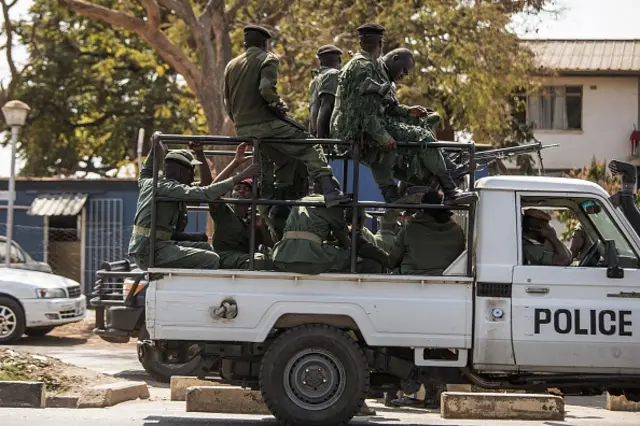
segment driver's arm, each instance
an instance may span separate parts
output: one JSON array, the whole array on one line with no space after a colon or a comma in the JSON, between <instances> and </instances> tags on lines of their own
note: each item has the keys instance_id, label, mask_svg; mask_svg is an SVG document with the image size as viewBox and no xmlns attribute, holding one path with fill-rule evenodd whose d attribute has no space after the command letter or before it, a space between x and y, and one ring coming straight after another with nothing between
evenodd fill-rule
<instances>
[{"instance_id":1,"label":"driver's arm","mask_svg":"<svg viewBox=\"0 0 640 426\"><path fill-rule=\"evenodd\" d=\"M554 253L552 259L552 265L557 266L567 266L571 264L573 258L568 248L554 235L547 238L553 247Z\"/></svg>"}]
</instances>

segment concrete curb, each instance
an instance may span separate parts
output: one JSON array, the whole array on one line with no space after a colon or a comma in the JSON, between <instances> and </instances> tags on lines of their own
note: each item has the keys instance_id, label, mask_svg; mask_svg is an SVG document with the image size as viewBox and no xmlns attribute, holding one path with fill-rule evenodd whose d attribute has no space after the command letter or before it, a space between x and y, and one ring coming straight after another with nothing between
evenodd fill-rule
<instances>
[{"instance_id":1,"label":"concrete curb","mask_svg":"<svg viewBox=\"0 0 640 426\"><path fill-rule=\"evenodd\" d=\"M636 412L640 412L640 402L629 401L624 395L618 396L610 395L608 392L606 395L606 409L610 411Z\"/></svg>"},{"instance_id":2,"label":"concrete curb","mask_svg":"<svg viewBox=\"0 0 640 426\"><path fill-rule=\"evenodd\" d=\"M564 401L562 397L539 394L478 393L444 392L441 396L441 417L447 419L494 419L517 420L564 420Z\"/></svg>"},{"instance_id":3,"label":"concrete curb","mask_svg":"<svg viewBox=\"0 0 640 426\"><path fill-rule=\"evenodd\" d=\"M186 395L186 412L206 412L240 414L262 414L269 415L270 413L262 399L260 392L248 390L238 387L224 386L198 386L187 388Z\"/></svg>"},{"instance_id":4,"label":"concrete curb","mask_svg":"<svg viewBox=\"0 0 640 426\"><path fill-rule=\"evenodd\" d=\"M214 381L203 380L190 376L172 376L170 383L171 394L170 399L172 401L185 401L187 388L194 387L227 386Z\"/></svg>"},{"instance_id":5,"label":"concrete curb","mask_svg":"<svg viewBox=\"0 0 640 426\"><path fill-rule=\"evenodd\" d=\"M10 408L45 408L45 386L43 382L9 381L0 381L0 407Z\"/></svg>"},{"instance_id":6,"label":"concrete curb","mask_svg":"<svg viewBox=\"0 0 640 426\"><path fill-rule=\"evenodd\" d=\"M125 401L140 399L148 399L150 396L148 386L143 382L118 382L97 386L86 390L80 398L78 402L78 408L100 408L112 406Z\"/></svg>"},{"instance_id":7,"label":"concrete curb","mask_svg":"<svg viewBox=\"0 0 640 426\"><path fill-rule=\"evenodd\" d=\"M79 398L78 396L46 396L46 408L78 408Z\"/></svg>"}]
</instances>

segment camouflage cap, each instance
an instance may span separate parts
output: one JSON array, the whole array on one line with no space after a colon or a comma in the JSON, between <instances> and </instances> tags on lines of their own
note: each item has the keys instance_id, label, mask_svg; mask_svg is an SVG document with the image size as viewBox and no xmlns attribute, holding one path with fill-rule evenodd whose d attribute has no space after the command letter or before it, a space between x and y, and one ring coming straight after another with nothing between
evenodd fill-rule
<instances>
[{"instance_id":1,"label":"camouflage cap","mask_svg":"<svg viewBox=\"0 0 640 426\"><path fill-rule=\"evenodd\" d=\"M173 160L178 162L188 167L191 167L202 164L202 162L198 161L190 150L184 149L179 150L171 151L165 156L165 160Z\"/></svg>"},{"instance_id":2,"label":"camouflage cap","mask_svg":"<svg viewBox=\"0 0 640 426\"><path fill-rule=\"evenodd\" d=\"M333 45L325 45L320 47L317 51L317 56L318 58L324 55L333 54L335 54L342 55L343 51L339 48Z\"/></svg>"},{"instance_id":3,"label":"camouflage cap","mask_svg":"<svg viewBox=\"0 0 640 426\"><path fill-rule=\"evenodd\" d=\"M533 208L529 208L524 210L524 216L528 216L545 221L549 221L551 220L551 216L547 213L541 210Z\"/></svg>"},{"instance_id":4,"label":"camouflage cap","mask_svg":"<svg viewBox=\"0 0 640 426\"><path fill-rule=\"evenodd\" d=\"M385 29L383 26L376 23L367 23L357 28L358 34L359 32L360 37L370 35L376 35L382 37L385 31Z\"/></svg>"},{"instance_id":5,"label":"camouflage cap","mask_svg":"<svg viewBox=\"0 0 640 426\"><path fill-rule=\"evenodd\" d=\"M269 31L265 28L261 26L253 24L249 24L244 27L243 30L245 34L248 32L257 32L261 34L268 39L272 38L272 37Z\"/></svg>"}]
</instances>

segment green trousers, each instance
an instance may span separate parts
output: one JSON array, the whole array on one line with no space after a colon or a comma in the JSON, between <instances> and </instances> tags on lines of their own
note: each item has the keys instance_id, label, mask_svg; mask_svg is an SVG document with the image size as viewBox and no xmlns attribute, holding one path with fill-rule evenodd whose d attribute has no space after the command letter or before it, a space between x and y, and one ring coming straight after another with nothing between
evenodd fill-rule
<instances>
[{"instance_id":1,"label":"green trousers","mask_svg":"<svg viewBox=\"0 0 640 426\"><path fill-rule=\"evenodd\" d=\"M220 260L220 269L238 269L249 270L250 254L246 253L232 252L219 252ZM261 253L254 253L254 270L271 270L271 262L268 257Z\"/></svg>"},{"instance_id":2,"label":"green trousers","mask_svg":"<svg viewBox=\"0 0 640 426\"><path fill-rule=\"evenodd\" d=\"M346 249L342 249L336 253L333 258L334 262L330 264L304 263L303 262L289 263L274 261L273 265L276 270L286 272L315 275L322 273L345 273L350 272L351 263L350 260L350 250ZM380 263L368 258L358 258L356 265L356 272L363 274L379 274L383 272L383 267Z\"/></svg>"},{"instance_id":3,"label":"green trousers","mask_svg":"<svg viewBox=\"0 0 640 426\"><path fill-rule=\"evenodd\" d=\"M218 269L220 260L220 257L212 250L212 246L208 243L202 242L186 242L164 241L159 241L156 243L155 258L155 263L154 267L169 268L202 269ZM134 254L137 266L144 270L148 270L149 253L146 251Z\"/></svg>"}]
</instances>

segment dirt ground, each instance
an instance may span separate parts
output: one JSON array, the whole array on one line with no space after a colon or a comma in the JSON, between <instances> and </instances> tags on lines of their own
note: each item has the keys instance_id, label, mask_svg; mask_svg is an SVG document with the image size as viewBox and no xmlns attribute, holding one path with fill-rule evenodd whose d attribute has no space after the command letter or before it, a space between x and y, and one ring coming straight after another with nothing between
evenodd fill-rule
<instances>
[{"instance_id":1,"label":"dirt ground","mask_svg":"<svg viewBox=\"0 0 640 426\"><path fill-rule=\"evenodd\" d=\"M44 381L48 394L61 395L79 395L82 389L91 386L114 382L118 380L110 376L62 362L60 360L43 355L29 353L9 348L0 350L0 380L15 381Z\"/></svg>"}]
</instances>

